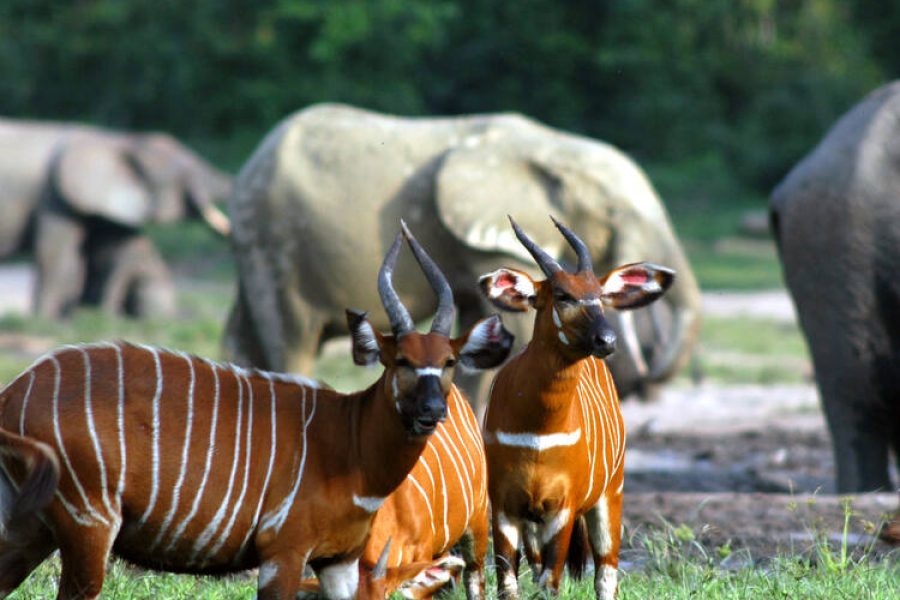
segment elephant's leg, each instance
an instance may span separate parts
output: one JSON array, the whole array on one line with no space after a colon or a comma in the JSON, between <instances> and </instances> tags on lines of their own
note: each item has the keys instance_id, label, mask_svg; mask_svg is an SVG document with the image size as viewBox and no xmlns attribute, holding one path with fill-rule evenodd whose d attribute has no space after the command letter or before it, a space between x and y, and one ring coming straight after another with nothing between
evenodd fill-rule
<instances>
[{"instance_id":1,"label":"elephant's leg","mask_svg":"<svg viewBox=\"0 0 900 600\"><path fill-rule=\"evenodd\" d=\"M248 307L242 283L239 281L233 304L226 323L222 347L223 356L226 360L242 366L251 366L262 367L266 365L265 353Z\"/></svg>"},{"instance_id":2,"label":"elephant's leg","mask_svg":"<svg viewBox=\"0 0 900 600\"><path fill-rule=\"evenodd\" d=\"M169 316L175 313L175 289L168 269L159 253L149 238L132 230L110 227L92 232L87 244L88 270L85 298L86 302L98 304L107 312L114 314L124 313L136 317Z\"/></svg>"},{"instance_id":3,"label":"elephant's leg","mask_svg":"<svg viewBox=\"0 0 900 600\"><path fill-rule=\"evenodd\" d=\"M888 426L883 422L884 416L874 409L879 393L874 381L873 368L853 355L849 350L851 344L811 338L815 368L823 408L831 435L837 472L837 491L841 493L881 490L889 489L888 467L889 443Z\"/></svg>"},{"instance_id":4,"label":"elephant's leg","mask_svg":"<svg viewBox=\"0 0 900 600\"><path fill-rule=\"evenodd\" d=\"M293 331L294 335L289 336L284 351L284 366L278 370L310 376L314 376L316 359L320 343L320 338L326 321L318 316L311 315L303 320L302 326Z\"/></svg>"},{"instance_id":5,"label":"elephant's leg","mask_svg":"<svg viewBox=\"0 0 900 600\"><path fill-rule=\"evenodd\" d=\"M124 308L125 313L137 317L159 317L175 315L176 309L176 292L170 271L156 248L148 238L141 236L129 242L129 247L110 275L110 284L121 278L129 283Z\"/></svg>"},{"instance_id":6,"label":"elephant's leg","mask_svg":"<svg viewBox=\"0 0 900 600\"><path fill-rule=\"evenodd\" d=\"M35 312L42 317L57 318L74 308L81 298L86 274L86 263L83 252L86 233L83 225L77 218L51 211L43 211L38 217L35 236L35 247L37 266L37 275L33 303Z\"/></svg>"}]
</instances>

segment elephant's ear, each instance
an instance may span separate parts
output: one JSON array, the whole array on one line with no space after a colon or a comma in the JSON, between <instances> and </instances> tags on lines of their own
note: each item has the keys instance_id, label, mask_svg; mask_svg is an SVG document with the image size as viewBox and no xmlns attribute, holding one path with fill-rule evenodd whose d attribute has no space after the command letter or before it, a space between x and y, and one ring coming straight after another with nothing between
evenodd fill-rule
<instances>
[{"instance_id":1,"label":"elephant's ear","mask_svg":"<svg viewBox=\"0 0 900 600\"><path fill-rule=\"evenodd\" d=\"M517 240L509 223L508 215L512 215L518 223L538 245L555 258L561 257L565 242L556 230L547 215L560 213L559 195L563 192L561 182L548 171L499 146L451 150L439 171L436 180L436 197L437 211L444 224L454 236L469 247L488 252L498 252L521 259L527 264L533 264L533 258Z\"/></svg>"},{"instance_id":2,"label":"elephant's ear","mask_svg":"<svg viewBox=\"0 0 900 600\"><path fill-rule=\"evenodd\" d=\"M52 177L56 192L64 203L80 214L100 217L127 227L140 227L152 217L152 197L142 178L137 174L122 145L114 138L90 135L70 138L60 147Z\"/></svg>"}]
</instances>

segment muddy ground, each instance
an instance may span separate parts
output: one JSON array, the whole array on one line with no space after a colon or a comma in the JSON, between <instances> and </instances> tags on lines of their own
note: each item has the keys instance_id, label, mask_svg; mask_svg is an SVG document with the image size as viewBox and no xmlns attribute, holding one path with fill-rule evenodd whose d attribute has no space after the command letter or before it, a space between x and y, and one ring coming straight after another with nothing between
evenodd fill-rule
<instances>
[{"instance_id":1,"label":"muddy ground","mask_svg":"<svg viewBox=\"0 0 900 600\"><path fill-rule=\"evenodd\" d=\"M658 403L648 405L630 401L622 407L629 432L626 463L625 510L627 532L631 537L627 555L637 562L647 557L638 534L658 527L686 525L706 552L716 557L718 548L727 545L732 549L728 564L756 563L783 552L815 555L816 540L828 539L834 544L841 543L845 512L841 497L834 494L834 462L829 438L813 386L705 386L667 390ZM852 514L847 542L858 553L868 551L897 560L899 553L873 536L874 529L898 506L898 493L860 494L851 499Z\"/></svg>"},{"instance_id":2,"label":"muddy ground","mask_svg":"<svg viewBox=\"0 0 900 600\"><path fill-rule=\"evenodd\" d=\"M733 550L725 566L761 562L779 552L809 553L821 535L839 542L844 522L844 511L840 497L833 495L833 459L830 443L813 386L722 386L705 384L693 387L668 388L654 403L624 402L623 411L629 433L626 467L625 507L626 543L622 558L635 565L648 558L641 533L685 525L680 531L682 538L688 530L696 543L712 556L718 555L717 549L728 544ZM869 547L878 555L898 559L900 554L872 537L872 527L898 506L897 493L859 495L853 499L849 541L858 553ZM796 318L786 295L780 291L751 294L712 293L704 296L705 312L716 315L761 316L789 321ZM0 312L26 310L33 277L26 265L0 267ZM46 340L25 340L19 335L0 334L0 351L38 355L45 350Z\"/></svg>"}]
</instances>

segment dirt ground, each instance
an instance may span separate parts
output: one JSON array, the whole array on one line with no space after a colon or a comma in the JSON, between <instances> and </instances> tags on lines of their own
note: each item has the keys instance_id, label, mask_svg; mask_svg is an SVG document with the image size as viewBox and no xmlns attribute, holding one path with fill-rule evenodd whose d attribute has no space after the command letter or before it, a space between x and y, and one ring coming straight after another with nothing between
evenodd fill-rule
<instances>
[{"instance_id":1,"label":"dirt ground","mask_svg":"<svg viewBox=\"0 0 900 600\"><path fill-rule=\"evenodd\" d=\"M704 550L715 557L717 548L728 544L733 551L728 564L753 564L782 552L814 554L815 543L827 538L834 546L841 541L845 515L843 498L834 494L833 474L834 464L830 442L813 386L705 386L666 390L659 402L649 405L630 401L622 407L629 433L626 458L625 521L631 540L623 556L637 563L647 558L637 533L666 524L676 527L687 525ZM850 500L852 513L847 541L853 550L899 559L900 553L871 535L876 527L900 504L898 493L860 494Z\"/></svg>"},{"instance_id":2,"label":"dirt ground","mask_svg":"<svg viewBox=\"0 0 900 600\"><path fill-rule=\"evenodd\" d=\"M814 386L720 386L705 384L696 387L668 388L654 403L624 402L623 411L629 433L626 467L625 507L626 543L622 554L626 564L638 564L647 558L640 534L667 524L676 527L686 524L701 547L714 556L720 546L729 545L734 552L725 560L725 566L756 563L781 551L807 553L822 536L839 543L844 521L842 499L833 494L833 456ZM872 537L872 526L898 507L898 493L857 495L852 501L853 514L848 541L858 552L871 547L876 554L898 559L900 553ZM716 315L761 316L789 321L796 317L785 293L774 291L754 294L715 293L704 296L705 312ZM0 312L26 310L33 277L26 265L0 267ZM17 352L37 355L44 351L47 341L0 334L0 352Z\"/></svg>"}]
</instances>

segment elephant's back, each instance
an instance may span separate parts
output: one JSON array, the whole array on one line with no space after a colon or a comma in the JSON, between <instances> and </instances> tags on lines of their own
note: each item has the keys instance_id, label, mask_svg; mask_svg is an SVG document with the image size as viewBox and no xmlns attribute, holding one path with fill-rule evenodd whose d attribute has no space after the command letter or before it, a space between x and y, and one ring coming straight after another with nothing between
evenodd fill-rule
<instances>
[{"instance_id":1,"label":"elephant's back","mask_svg":"<svg viewBox=\"0 0 900 600\"><path fill-rule=\"evenodd\" d=\"M900 181L900 81L877 89L839 119L813 151L797 164L772 193L771 204L772 219L788 288L797 306L801 324L808 337L828 336L836 328L860 331L881 326L881 306L886 298L900 298L900 291L890 280L900 268L900 203L896 202Z\"/></svg>"},{"instance_id":2,"label":"elephant's back","mask_svg":"<svg viewBox=\"0 0 900 600\"><path fill-rule=\"evenodd\" d=\"M813 210L812 202L820 209L825 202L851 202L860 198L855 191L872 192L884 185L884 177L892 175L887 165L900 164L900 80L877 89L841 117L830 129L816 147L795 166L773 191L771 201L772 208L784 219L792 212ZM896 184L896 177L890 184Z\"/></svg>"},{"instance_id":3,"label":"elephant's back","mask_svg":"<svg viewBox=\"0 0 900 600\"><path fill-rule=\"evenodd\" d=\"M0 220L0 257L16 251L21 244L33 212L36 208L46 181L49 165L56 147L65 136L78 128L62 124L0 119L0 212L4 216Z\"/></svg>"},{"instance_id":4,"label":"elephant's back","mask_svg":"<svg viewBox=\"0 0 900 600\"><path fill-rule=\"evenodd\" d=\"M305 300L340 317L345 306L371 310L375 326L384 327L379 298L374 275L403 218L445 270L459 261L460 242L441 226L434 200L435 175L447 150L481 127L488 127L488 118L409 119L378 114L346 106L326 104L303 109L286 118L267 136L238 175L229 204L238 261L247 263L242 272L252 269L253 254L265 253L267 264L274 265L281 289L300 289ZM435 305L435 296L410 257L401 252L394 285L415 318L429 316Z\"/></svg>"}]
</instances>

